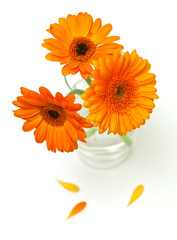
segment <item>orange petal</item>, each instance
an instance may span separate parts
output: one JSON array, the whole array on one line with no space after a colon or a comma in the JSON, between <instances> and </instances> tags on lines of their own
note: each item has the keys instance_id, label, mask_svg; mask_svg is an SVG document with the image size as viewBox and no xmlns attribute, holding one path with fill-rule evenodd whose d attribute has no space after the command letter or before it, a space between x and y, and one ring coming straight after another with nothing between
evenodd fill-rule
<instances>
[{"instance_id":1,"label":"orange petal","mask_svg":"<svg viewBox=\"0 0 177 240\"><path fill-rule=\"evenodd\" d=\"M93 69L91 65L88 63L84 63L84 67L87 72L90 73L91 73Z\"/></svg>"},{"instance_id":2,"label":"orange petal","mask_svg":"<svg viewBox=\"0 0 177 240\"><path fill-rule=\"evenodd\" d=\"M67 19L63 18L59 18L58 20L61 27L62 26L65 30L65 32L67 33L67 37L68 35L71 40L73 36L72 35L67 23ZM62 43L63 41L66 45L68 43L62 40Z\"/></svg>"},{"instance_id":3,"label":"orange petal","mask_svg":"<svg viewBox=\"0 0 177 240\"><path fill-rule=\"evenodd\" d=\"M143 120L142 115L141 117L141 113L138 112L137 108L132 108L131 111L131 115L137 123L141 124Z\"/></svg>"},{"instance_id":4,"label":"orange petal","mask_svg":"<svg viewBox=\"0 0 177 240\"><path fill-rule=\"evenodd\" d=\"M147 93L143 92L145 93L141 93L142 96L152 99L158 99L159 98L157 94Z\"/></svg>"},{"instance_id":5,"label":"orange petal","mask_svg":"<svg viewBox=\"0 0 177 240\"><path fill-rule=\"evenodd\" d=\"M143 192L144 188L144 186L143 185L139 185L134 191L128 204L128 206L131 204L141 196Z\"/></svg>"},{"instance_id":6,"label":"orange petal","mask_svg":"<svg viewBox=\"0 0 177 240\"><path fill-rule=\"evenodd\" d=\"M85 37L89 34L93 21L93 20L92 16L86 13L85 12L85 17L84 28L83 35L81 36Z\"/></svg>"},{"instance_id":7,"label":"orange petal","mask_svg":"<svg viewBox=\"0 0 177 240\"><path fill-rule=\"evenodd\" d=\"M137 111L139 111L141 115L142 115L144 119L149 119L150 117L150 115L147 109L143 107L137 106L136 109L137 107Z\"/></svg>"},{"instance_id":8,"label":"orange petal","mask_svg":"<svg viewBox=\"0 0 177 240\"><path fill-rule=\"evenodd\" d=\"M78 34L81 36L83 36L83 33L85 29L84 23L85 21L85 15L83 13L79 13L81 14L78 14L77 19L78 17Z\"/></svg>"},{"instance_id":9,"label":"orange petal","mask_svg":"<svg viewBox=\"0 0 177 240\"><path fill-rule=\"evenodd\" d=\"M31 121L26 121L23 125L23 130L26 132L33 130L34 128L38 126L42 119L42 118L40 115L39 117L35 118Z\"/></svg>"},{"instance_id":10,"label":"orange petal","mask_svg":"<svg viewBox=\"0 0 177 240\"><path fill-rule=\"evenodd\" d=\"M146 60L142 60L138 65L137 63L138 66L134 69L133 70L131 74L132 76L136 77L141 75L146 72L148 72L147 69L149 66L148 67L149 63L148 65L148 60L144 59Z\"/></svg>"},{"instance_id":11,"label":"orange petal","mask_svg":"<svg viewBox=\"0 0 177 240\"><path fill-rule=\"evenodd\" d=\"M46 137L46 141L47 149L50 150L51 150L53 141L53 135L54 127L52 125L48 124L47 127Z\"/></svg>"},{"instance_id":12,"label":"orange petal","mask_svg":"<svg viewBox=\"0 0 177 240\"><path fill-rule=\"evenodd\" d=\"M63 95L59 92L57 92L55 96L55 97L58 101L62 101L63 99Z\"/></svg>"},{"instance_id":13,"label":"orange petal","mask_svg":"<svg viewBox=\"0 0 177 240\"><path fill-rule=\"evenodd\" d=\"M99 18L97 18L94 22L92 26L91 33L94 34L101 28L102 24L102 20Z\"/></svg>"},{"instance_id":14,"label":"orange petal","mask_svg":"<svg viewBox=\"0 0 177 240\"><path fill-rule=\"evenodd\" d=\"M53 53L49 53L44 57L48 60L51 61L55 61L60 62L61 60L61 58L52 54Z\"/></svg>"},{"instance_id":15,"label":"orange petal","mask_svg":"<svg viewBox=\"0 0 177 240\"><path fill-rule=\"evenodd\" d=\"M80 62L82 63L79 64L79 68L82 73L87 73L86 69L85 68L85 63Z\"/></svg>"},{"instance_id":16,"label":"orange petal","mask_svg":"<svg viewBox=\"0 0 177 240\"><path fill-rule=\"evenodd\" d=\"M114 65L115 63L115 66L118 62L121 55L122 55L120 51L116 50L114 54L113 53L113 58L112 59ZM115 69L116 69L116 68L115 67Z\"/></svg>"},{"instance_id":17,"label":"orange petal","mask_svg":"<svg viewBox=\"0 0 177 240\"><path fill-rule=\"evenodd\" d=\"M93 21L92 16L87 13L79 13L77 17L78 21L78 32L79 36L81 36L85 37L89 34L92 24Z\"/></svg>"},{"instance_id":18,"label":"orange petal","mask_svg":"<svg viewBox=\"0 0 177 240\"><path fill-rule=\"evenodd\" d=\"M75 111L79 111L82 107L82 105L80 104L73 104L71 108L73 110L74 108Z\"/></svg>"},{"instance_id":19,"label":"orange petal","mask_svg":"<svg viewBox=\"0 0 177 240\"><path fill-rule=\"evenodd\" d=\"M120 37L118 36L111 36L109 37L108 37L101 41L100 44L106 44L111 43L120 39Z\"/></svg>"},{"instance_id":20,"label":"orange petal","mask_svg":"<svg viewBox=\"0 0 177 240\"><path fill-rule=\"evenodd\" d=\"M110 74L108 70L103 66L100 66L100 77L102 81L108 82L110 78Z\"/></svg>"},{"instance_id":21,"label":"orange petal","mask_svg":"<svg viewBox=\"0 0 177 240\"><path fill-rule=\"evenodd\" d=\"M34 133L36 142L39 143L41 143L45 140L47 131L48 125L45 121L41 121L37 128L36 129Z\"/></svg>"},{"instance_id":22,"label":"orange petal","mask_svg":"<svg viewBox=\"0 0 177 240\"><path fill-rule=\"evenodd\" d=\"M145 97L141 97L137 98L137 103L141 106L146 108L150 108L151 109L155 107L155 106L154 102L150 99Z\"/></svg>"},{"instance_id":23,"label":"orange petal","mask_svg":"<svg viewBox=\"0 0 177 240\"><path fill-rule=\"evenodd\" d=\"M157 90L154 86L150 85L143 85L139 87L139 91L142 93L144 93L155 94Z\"/></svg>"},{"instance_id":24,"label":"orange petal","mask_svg":"<svg viewBox=\"0 0 177 240\"><path fill-rule=\"evenodd\" d=\"M58 150L59 151L63 151L63 144L64 140L63 139L63 135L61 133L62 129L61 131L62 128L58 128L60 127L56 128L56 146Z\"/></svg>"},{"instance_id":25,"label":"orange petal","mask_svg":"<svg viewBox=\"0 0 177 240\"><path fill-rule=\"evenodd\" d=\"M47 39L44 39L44 42L47 44L49 44L56 48L61 48L59 49L67 50L69 46L68 44L63 41L57 39L51 38Z\"/></svg>"},{"instance_id":26,"label":"orange petal","mask_svg":"<svg viewBox=\"0 0 177 240\"><path fill-rule=\"evenodd\" d=\"M72 103L73 104L75 100L75 95L74 94L70 94L66 96L65 97L65 101L69 102L67 103Z\"/></svg>"},{"instance_id":27,"label":"orange petal","mask_svg":"<svg viewBox=\"0 0 177 240\"><path fill-rule=\"evenodd\" d=\"M75 215L82 211L86 206L86 202L83 201L83 202L78 203L71 211L66 220Z\"/></svg>"},{"instance_id":28,"label":"orange petal","mask_svg":"<svg viewBox=\"0 0 177 240\"><path fill-rule=\"evenodd\" d=\"M112 113L110 121L110 131L115 134L118 132L118 127L119 125L118 124L119 118L117 113L115 112L113 113Z\"/></svg>"},{"instance_id":29,"label":"orange petal","mask_svg":"<svg viewBox=\"0 0 177 240\"><path fill-rule=\"evenodd\" d=\"M46 88L41 86L39 89L39 91L41 94L42 95L45 97L49 97L53 99L54 99L54 97L50 91Z\"/></svg>"},{"instance_id":30,"label":"orange petal","mask_svg":"<svg viewBox=\"0 0 177 240\"><path fill-rule=\"evenodd\" d=\"M154 80L155 80L155 76L156 78L155 74L151 73L146 73L144 74L139 76L135 78L137 82L138 85L149 84Z\"/></svg>"},{"instance_id":31,"label":"orange petal","mask_svg":"<svg viewBox=\"0 0 177 240\"><path fill-rule=\"evenodd\" d=\"M80 128L80 125L78 121L76 121L76 119L72 117L68 117L68 118L72 125L76 128Z\"/></svg>"},{"instance_id":32,"label":"orange petal","mask_svg":"<svg viewBox=\"0 0 177 240\"><path fill-rule=\"evenodd\" d=\"M68 57L69 56L69 52L70 51L61 49L57 48L59 49L53 48L55 49L51 50L51 53L56 56L61 57L59 58Z\"/></svg>"},{"instance_id":33,"label":"orange petal","mask_svg":"<svg viewBox=\"0 0 177 240\"><path fill-rule=\"evenodd\" d=\"M109 54L114 53L116 49L122 48L119 44L115 43L111 43L109 44L105 44L100 46L96 48L95 57L97 54L100 55L105 54Z\"/></svg>"},{"instance_id":34,"label":"orange petal","mask_svg":"<svg viewBox=\"0 0 177 240\"><path fill-rule=\"evenodd\" d=\"M65 126L58 128L59 130L57 132L57 137L59 137L59 139L57 139L57 144L58 148L59 146L58 140L61 141L62 147L61 151L64 152L69 152L70 148L70 141L68 136L66 130Z\"/></svg>"},{"instance_id":35,"label":"orange petal","mask_svg":"<svg viewBox=\"0 0 177 240\"><path fill-rule=\"evenodd\" d=\"M119 128L118 132L120 136L128 134L127 133L126 125L122 116L124 115L119 114L119 120L117 121L119 121L118 125L119 123Z\"/></svg>"},{"instance_id":36,"label":"orange petal","mask_svg":"<svg viewBox=\"0 0 177 240\"><path fill-rule=\"evenodd\" d=\"M129 115L123 114L122 117L125 127L127 130L127 131L131 131L132 129L132 125L128 116Z\"/></svg>"},{"instance_id":37,"label":"orange petal","mask_svg":"<svg viewBox=\"0 0 177 240\"><path fill-rule=\"evenodd\" d=\"M19 88L21 89L22 96L23 94L24 96L29 98L30 97L37 99L40 99L40 94L32 90L30 90L24 87Z\"/></svg>"},{"instance_id":38,"label":"orange petal","mask_svg":"<svg viewBox=\"0 0 177 240\"><path fill-rule=\"evenodd\" d=\"M71 183L65 182L59 181L61 180L56 179L57 182L61 184L64 188L70 191L75 191L73 192L79 191L79 187L76 185Z\"/></svg>"},{"instance_id":39,"label":"orange petal","mask_svg":"<svg viewBox=\"0 0 177 240\"><path fill-rule=\"evenodd\" d=\"M83 73L82 70L80 73L83 79L87 79L89 77L89 73L85 72L87 73Z\"/></svg>"},{"instance_id":40,"label":"orange petal","mask_svg":"<svg viewBox=\"0 0 177 240\"><path fill-rule=\"evenodd\" d=\"M53 46L52 45L47 43L43 43L42 46L47 49L52 51L53 50L57 48Z\"/></svg>"},{"instance_id":41,"label":"orange petal","mask_svg":"<svg viewBox=\"0 0 177 240\"><path fill-rule=\"evenodd\" d=\"M70 137L72 141L77 141L78 139L78 134L76 128L68 121L65 122L65 123L67 134L69 134Z\"/></svg>"},{"instance_id":42,"label":"orange petal","mask_svg":"<svg viewBox=\"0 0 177 240\"><path fill-rule=\"evenodd\" d=\"M91 38L91 39L95 44L99 44L103 39L107 37L107 35L111 32L112 28L112 25L111 24L107 24L105 25L98 30Z\"/></svg>"},{"instance_id":43,"label":"orange petal","mask_svg":"<svg viewBox=\"0 0 177 240\"><path fill-rule=\"evenodd\" d=\"M45 104L45 101L41 99L36 99L33 97L29 97L19 96L18 98L17 96L17 101L23 105L27 106L25 105L27 105L31 107L32 108L34 108L34 106L41 106Z\"/></svg>"},{"instance_id":44,"label":"orange petal","mask_svg":"<svg viewBox=\"0 0 177 240\"><path fill-rule=\"evenodd\" d=\"M17 101L12 101L12 104L20 108L31 108L31 106L26 104L23 104Z\"/></svg>"},{"instance_id":45,"label":"orange petal","mask_svg":"<svg viewBox=\"0 0 177 240\"><path fill-rule=\"evenodd\" d=\"M78 139L83 142L86 142L85 137L86 139L87 135L85 131L83 130L78 130Z\"/></svg>"},{"instance_id":46,"label":"orange petal","mask_svg":"<svg viewBox=\"0 0 177 240\"><path fill-rule=\"evenodd\" d=\"M72 71L70 70L77 68L77 67L79 64L79 62L72 62L66 65L62 68L62 75L66 76L67 75Z\"/></svg>"},{"instance_id":47,"label":"orange petal","mask_svg":"<svg viewBox=\"0 0 177 240\"><path fill-rule=\"evenodd\" d=\"M72 68L70 73L73 75L77 74L79 70L78 66L77 68L73 69Z\"/></svg>"},{"instance_id":48,"label":"orange petal","mask_svg":"<svg viewBox=\"0 0 177 240\"><path fill-rule=\"evenodd\" d=\"M30 109L19 109L14 111L14 115L17 117L22 118L30 117L34 115L35 115L40 112L40 109L38 108L34 108Z\"/></svg>"},{"instance_id":49,"label":"orange petal","mask_svg":"<svg viewBox=\"0 0 177 240\"><path fill-rule=\"evenodd\" d=\"M76 16L69 14L67 17L67 23L69 28L71 32L74 37L78 36L78 28L76 20Z\"/></svg>"},{"instance_id":50,"label":"orange petal","mask_svg":"<svg viewBox=\"0 0 177 240\"><path fill-rule=\"evenodd\" d=\"M122 70L123 64L124 66L125 59L123 55L120 55L119 60L115 66L115 74L120 74Z\"/></svg>"},{"instance_id":51,"label":"orange petal","mask_svg":"<svg viewBox=\"0 0 177 240\"><path fill-rule=\"evenodd\" d=\"M53 151L55 154L57 149L56 138L56 130L54 127L53 132L52 142L51 151Z\"/></svg>"},{"instance_id":52,"label":"orange petal","mask_svg":"<svg viewBox=\"0 0 177 240\"><path fill-rule=\"evenodd\" d=\"M66 29L62 26L58 24L52 24L50 28L52 34L55 38L59 40L63 40L63 41L68 43L68 44L70 43L72 39L72 35L69 35L67 31L67 29Z\"/></svg>"}]
</instances>

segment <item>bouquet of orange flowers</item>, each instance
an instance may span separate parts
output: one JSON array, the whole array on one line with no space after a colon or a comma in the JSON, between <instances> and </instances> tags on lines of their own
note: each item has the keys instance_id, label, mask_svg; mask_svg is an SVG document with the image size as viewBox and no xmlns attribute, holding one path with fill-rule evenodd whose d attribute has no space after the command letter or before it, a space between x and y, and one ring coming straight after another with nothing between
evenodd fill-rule
<instances>
[{"instance_id":1,"label":"bouquet of orange flowers","mask_svg":"<svg viewBox=\"0 0 177 240\"><path fill-rule=\"evenodd\" d=\"M39 93L22 87L21 90L22 96L18 96L16 101L12 103L20 109L14 111L14 116L24 119L23 130L27 132L35 129L34 133L36 142L39 143L46 141L48 150L66 152L71 152L78 148L78 140L85 142L86 134L84 128L88 128L97 127L100 135L108 129L108 134L118 134L123 137L129 132L143 125L147 119L149 119L153 108L155 107L154 100L158 98L155 86L156 82L154 73L149 73L151 66L147 60L140 57L135 50L130 53L128 52L122 53L123 46L115 42L121 38L118 36L108 36L113 28L111 24L102 25L102 21L99 17L94 21L90 14L81 12L77 15L68 15L67 18L59 18L58 23L51 24L47 30L53 37L44 40L43 46L51 52L46 55L46 59L50 61L56 61L63 65L62 72L66 82L68 84L66 76L70 74L74 75L80 73L83 79L89 85L85 90L77 89L71 90L65 98L59 91L53 96L51 92L44 87L39 87ZM76 112L82 108L81 104L75 102L75 96L77 93L84 102L83 107L88 108L89 113L85 118Z\"/></svg>"}]
</instances>

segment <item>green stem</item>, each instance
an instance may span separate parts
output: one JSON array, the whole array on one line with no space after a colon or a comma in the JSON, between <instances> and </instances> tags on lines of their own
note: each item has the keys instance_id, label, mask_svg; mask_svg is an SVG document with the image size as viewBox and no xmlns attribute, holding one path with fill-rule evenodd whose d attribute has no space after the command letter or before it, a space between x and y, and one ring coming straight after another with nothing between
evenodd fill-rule
<instances>
[{"instance_id":1,"label":"green stem","mask_svg":"<svg viewBox=\"0 0 177 240\"><path fill-rule=\"evenodd\" d=\"M88 77L86 80L85 78L85 80L90 87L91 85L92 79Z\"/></svg>"},{"instance_id":2,"label":"green stem","mask_svg":"<svg viewBox=\"0 0 177 240\"><path fill-rule=\"evenodd\" d=\"M86 131L87 137L88 138L92 136L95 132L97 132L98 129L93 127L92 128Z\"/></svg>"},{"instance_id":3,"label":"green stem","mask_svg":"<svg viewBox=\"0 0 177 240\"><path fill-rule=\"evenodd\" d=\"M85 92L84 91L80 89L75 89L71 91L66 95L72 94L76 94L80 96L81 95Z\"/></svg>"},{"instance_id":4,"label":"green stem","mask_svg":"<svg viewBox=\"0 0 177 240\"><path fill-rule=\"evenodd\" d=\"M120 136L121 139L129 146L133 145L132 144L132 141L128 135L124 136Z\"/></svg>"},{"instance_id":5,"label":"green stem","mask_svg":"<svg viewBox=\"0 0 177 240\"><path fill-rule=\"evenodd\" d=\"M69 89L72 90L72 89L69 84L67 80L66 76L64 76L65 82Z\"/></svg>"}]
</instances>

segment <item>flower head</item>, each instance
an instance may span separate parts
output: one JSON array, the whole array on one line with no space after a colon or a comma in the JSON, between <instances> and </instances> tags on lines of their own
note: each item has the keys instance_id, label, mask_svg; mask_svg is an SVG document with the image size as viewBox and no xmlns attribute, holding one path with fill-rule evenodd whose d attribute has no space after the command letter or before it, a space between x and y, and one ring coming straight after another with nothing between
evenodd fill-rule
<instances>
[{"instance_id":1,"label":"flower head","mask_svg":"<svg viewBox=\"0 0 177 240\"><path fill-rule=\"evenodd\" d=\"M60 62L60 64L66 64L62 69L62 74L65 76L69 74L75 74L79 72L84 79L88 78L93 70L91 65L93 60L97 59L102 56L111 55L116 49L121 50L123 49L123 46L113 42L120 39L120 37L116 36L107 37L112 29L112 24L107 24L102 27L102 22L100 18L97 18L94 22L92 16L87 13L80 13L76 16L77 15L68 15L67 18L59 18L59 24L55 23L50 25L48 32L52 34L54 38L45 39L42 45L44 47L52 52L46 55L47 60Z\"/></svg>"},{"instance_id":2,"label":"flower head","mask_svg":"<svg viewBox=\"0 0 177 240\"><path fill-rule=\"evenodd\" d=\"M149 72L151 66L148 62L148 60L144 60L136 54L136 49L130 55L127 51L124 55L120 51L116 51L113 56L108 56L105 58L93 62L95 69L92 73L91 77L95 80L92 81L92 86L86 89L85 93L80 96L84 101L84 107L89 108L89 115L87 116L87 120L94 123L94 127L99 127L99 134L105 132L109 127L108 134L111 133L122 135L126 135L128 131L139 127L146 122L144 121L150 118L150 114L155 106L154 99L157 99L155 84L156 84L155 75Z\"/></svg>"},{"instance_id":3,"label":"flower head","mask_svg":"<svg viewBox=\"0 0 177 240\"><path fill-rule=\"evenodd\" d=\"M59 92L56 93L55 98L48 89L42 87L38 88L40 93L21 87L21 92L23 96L19 96L16 101L12 103L20 109L14 111L14 115L27 121L23 125L23 130L27 132L32 130L36 128L34 132L36 142L41 143L46 139L47 149L56 152L57 149L62 152L71 152L78 147L77 141L79 140L85 143L86 134L83 128L88 128L93 127L91 123L86 122L86 119L82 117L77 113L81 108L81 104L74 104L75 98L74 94L70 94L65 97Z\"/></svg>"}]
</instances>

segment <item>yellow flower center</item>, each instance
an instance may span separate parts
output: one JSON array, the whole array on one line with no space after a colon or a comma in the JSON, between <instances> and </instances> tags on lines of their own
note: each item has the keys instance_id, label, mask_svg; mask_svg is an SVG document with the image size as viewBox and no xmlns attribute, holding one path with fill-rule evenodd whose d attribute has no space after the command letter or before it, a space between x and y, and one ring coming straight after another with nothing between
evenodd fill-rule
<instances>
[{"instance_id":1,"label":"yellow flower center","mask_svg":"<svg viewBox=\"0 0 177 240\"><path fill-rule=\"evenodd\" d=\"M107 86L106 95L106 100L109 107L112 112L120 112L124 113L128 111L133 106L138 93L137 90L138 89L136 83L135 79L130 77L124 76L114 76L110 82Z\"/></svg>"},{"instance_id":2,"label":"yellow flower center","mask_svg":"<svg viewBox=\"0 0 177 240\"><path fill-rule=\"evenodd\" d=\"M40 112L42 116L44 121L45 121L49 124L53 126L63 126L63 125L67 119L67 115L63 108L60 106L49 103L49 104L46 105L41 107L41 112Z\"/></svg>"},{"instance_id":3,"label":"yellow flower center","mask_svg":"<svg viewBox=\"0 0 177 240\"><path fill-rule=\"evenodd\" d=\"M72 60L75 61L87 62L93 55L96 49L96 45L89 39L85 37L77 37L79 38L74 38L70 45L69 50L70 55Z\"/></svg>"}]
</instances>

